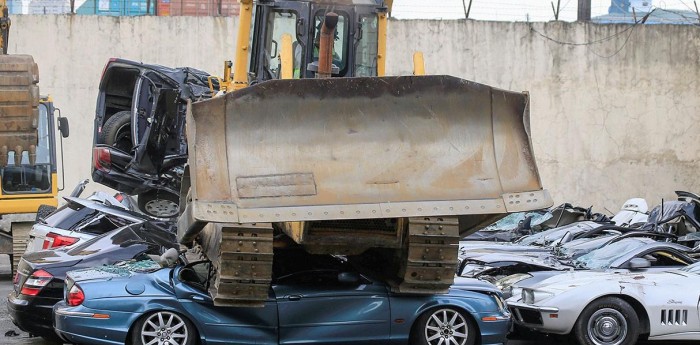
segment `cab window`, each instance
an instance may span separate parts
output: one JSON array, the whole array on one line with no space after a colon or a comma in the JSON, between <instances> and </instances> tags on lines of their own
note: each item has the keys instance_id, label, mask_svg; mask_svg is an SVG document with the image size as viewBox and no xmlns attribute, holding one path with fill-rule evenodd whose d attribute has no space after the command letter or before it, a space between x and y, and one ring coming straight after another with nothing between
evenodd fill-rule
<instances>
[{"instance_id":1,"label":"cab window","mask_svg":"<svg viewBox=\"0 0 700 345\"><path fill-rule=\"evenodd\" d=\"M333 51L333 63L339 70L338 76L344 76L347 72L348 68L347 68L348 34L348 24L347 15L338 12L338 23L335 32ZM322 23L325 17L326 11L319 11L315 17L313 49L313 61L318 61L319 57L320 32Z\"/></svg>"},{"instance_id":2,"label":"cab window","mask_svg":"<svg viewBox=\"0 0 700 345\"><path fill-rule=\"evenodd\" d=\"M282 48L282 35L289 34L292 38L296 37L296 31L297 13L290 11L272 11L268 19L268 30L264 54L267 64L266 68L272 79L279 79L281 75L281 64L280 55ZM293 38L293 66L295 78L298 78L303 58L301 49L298 43Z\"/></svg>"}]
</instances>

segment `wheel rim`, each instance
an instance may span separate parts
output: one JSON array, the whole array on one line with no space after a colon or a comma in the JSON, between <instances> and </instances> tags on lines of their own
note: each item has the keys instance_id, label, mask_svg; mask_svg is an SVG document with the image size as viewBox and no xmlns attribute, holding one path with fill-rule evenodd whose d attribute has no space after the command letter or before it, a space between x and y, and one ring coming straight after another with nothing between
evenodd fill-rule
<instances>
[{"instance_id":1,"label":"wheel rim","mask_svg":"<svg viewBox=\"0 0 700 345\"><path fill-rule=\"evenodd\" d=\"M178 204L170 200L162 199L154 199L146 203L144 207L146 212L154 216L159 217L170 217L175 215L179 212L179 208Z\"/></svg>"},{"instance_id":2,"label":"wheel rim","mask_svg":"<svg viewBox=\"0 0 700 345\"><path fill-rule=\"evenodd\" d=\"M589 337L592 342L597 345L618 345L624 342L627 336L628 331L627 322L623 314L618 310L610 308L604 308L596 311L589 319L587 328Z\"/></svg>"},{"instance_id":3,"label":"wheel rim","mask_svg":"<svg viewBox=\"0 0 700 345\"><path fill-rule=\"evenodd\" d=\"M189 337L187 326L182 318L176 314L169 312L157 312L149 317L142 326L141 333L141 340L144 345L185 345Z\"/></svg>"},{"instance_id":4,"label":"wheel rim","mask_svg":"<svg viewBox=\"0 0 700 345\"><path fill-rule=\"evenodd\" d=\"M460 313L455 310L449 309L441 309L434 312L429 318L426 324L424 334L428 343L432 345L462 345L466 343L469 335L468 332L467 320Z\"/></svg>"}]
</instances>

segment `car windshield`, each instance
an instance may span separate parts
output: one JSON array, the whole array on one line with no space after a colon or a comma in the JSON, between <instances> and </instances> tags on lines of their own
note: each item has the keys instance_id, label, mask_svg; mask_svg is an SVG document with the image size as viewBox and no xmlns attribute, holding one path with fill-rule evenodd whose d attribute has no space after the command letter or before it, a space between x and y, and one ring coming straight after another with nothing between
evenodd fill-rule
<instances>
[{"instance_id":1,"label":"car windshield","mask_svg":"<svg viewBox=\"0 0 700 345\"><path fill-rule=\"evenodd\" d=\"M573 261L577 267L591 269L607 269L618 259L628 254L645 245L646 243L637 239L628 239L615 242L586 254Z\"/></svg>"},{"instance_id":2,"label":"car windshield","mask_svg":"<svg viewBox=\"0 0 700 345\"><path fill-rule=\"evenodd\" d=\"M87 219L89 219L99 214L99 212L95 210L73 202L69 202L62 206L45 219L45 224L59 229L72 230L77 225Z\"/></svg>"}]
</instances>

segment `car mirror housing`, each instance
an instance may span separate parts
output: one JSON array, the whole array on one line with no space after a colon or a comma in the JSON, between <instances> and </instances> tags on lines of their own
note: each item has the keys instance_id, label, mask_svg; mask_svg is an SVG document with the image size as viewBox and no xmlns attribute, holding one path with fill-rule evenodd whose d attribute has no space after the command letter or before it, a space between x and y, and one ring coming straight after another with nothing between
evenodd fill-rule
<instances>
[{"instance_id":1,"label":"car mirror housing","mask_svg":"<svg viewBox=\"0 0 700 345\"><path fill-rule=\"evenodd\" d=\"M651 265L650 261L646 259L642 258L633 258L629 263L629 269L633 270L637 270L649 268Z\"/></svg>"}]
</instances>

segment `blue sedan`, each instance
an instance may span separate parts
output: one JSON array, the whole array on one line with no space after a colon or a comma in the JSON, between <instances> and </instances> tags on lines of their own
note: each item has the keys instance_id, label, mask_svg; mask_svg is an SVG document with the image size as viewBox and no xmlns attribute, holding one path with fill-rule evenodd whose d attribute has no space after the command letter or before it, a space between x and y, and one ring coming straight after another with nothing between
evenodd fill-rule
<instances>
[{"instance_id":1,"label":"blue sedan","mask_svg":"<svg viewBox=\"0 0 700 345\"><path fill-rule=\"evenodd\" d=\"M387 285L367 275L360 274L342 258L324 255L308 255L299 250L285 250L286 254L276 253L269 299L263 307L219 307L214 305L208 293L211 264L205 261L169 268L149 267L148 261L115 267L109 266L69 272L64 299L54 307L55 329L60 336L70 342L92 344L174 345L209 344L411 344L440 345L504 344L512 321L500 293L493 285L472 279L458 278L447 295L399 295L391 293Z\"/></svg>"}]
</instances>

